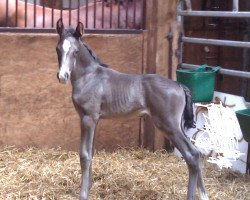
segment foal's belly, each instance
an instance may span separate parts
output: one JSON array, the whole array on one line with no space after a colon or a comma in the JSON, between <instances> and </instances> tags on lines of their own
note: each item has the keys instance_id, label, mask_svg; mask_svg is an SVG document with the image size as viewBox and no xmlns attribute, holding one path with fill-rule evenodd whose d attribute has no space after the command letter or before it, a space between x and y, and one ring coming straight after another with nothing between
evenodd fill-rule
<instances>
[{"instance_id":1,"label":"foal's belly","mask_svg":"<svg viewBox=\"0 0 250 200\"><path fill-rule=\"evenodd\" d=\"M142 115L145 113L149 113L147 110L145 97L140 75L134 75L110 73L110 77L106 83L104 91L102 98L101 111L101 117L103 118L124 117L137 114L138 115Z\"/></svg>"},{"instance_id":2,"label":"foal's belly","mask_svg":"<svg viewBox=\"0 0 250 200\"><path fill-rule=\"evenodd\" d=\"M102 112L100 118L103 119L121 118L127 118L132 116L136 116L140 117L146 115L150 115L150 111L146 108L142 109L134 110L133 111L127 112L122 111L120 112Z\"/></svg>"},{"instance_id":3,"label":"foal's belly","mask_svg":"<svg viewBox=\"0 0 250 200\"><path fill-rule=\"evenodd\" d=\"M104 102L101 107L101 118L106 118L123 117L127 117L133 115L139 115L139 116L150 113L146 106L143 98L137 98L141 95L136 96L138 97L132 98L120 98L110 101Z\"/></svg>"}]
</instances>

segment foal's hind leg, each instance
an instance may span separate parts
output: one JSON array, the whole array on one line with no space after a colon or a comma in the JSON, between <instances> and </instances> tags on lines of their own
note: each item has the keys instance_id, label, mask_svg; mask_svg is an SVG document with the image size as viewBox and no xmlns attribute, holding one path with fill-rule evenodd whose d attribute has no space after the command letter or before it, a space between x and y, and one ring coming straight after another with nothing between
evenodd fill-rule
<instances>
[{"instance_id":1,"label":"foal's hind leg","mask_svg":"<svg viewBox=\"0 0 250 200\"><path fill-rule=\"evenodd\" d=\"M188 200L193 200L195 199L195 195L197 184L198 182L198 186L200 191L200 195L201 200L208 200L203 181L201 173L200 164L200 154L199 152L193 145L184 135L182 131L177 129L173 129L173 131L169 138L180 152L185 160L188 166L189 173L188 192Z\"/></svg>"},{"instance_id":2,"label":"foal's hind leg","mask_svg":"<svg viewBox=\"0 0 250 200\"><path fill-rule=\"evenodd\" d=\"M199 170L198 175L198 179L197 184L201 200L207 200L209 199L207 195L204 182L202 176L201 170Z\"/></svg>"},{"instance_id":3,"label":"foal's hind leg","mask_svg":"<svg viewBox=\"0 0 250 200\"><path fill-rule=\"evenodd\" d=\"M167 138L171 140L175 146L180 152L185 160L188 166L189 173L188 192L187 199L189 200L193 200L195 199L195 195L197 184L198 183L200 191L201 191L201 200L208 200L208 198L205 191L204 185L201 174L200 163L200 153L186 137L180 127L180 125L176 124L175 123L176 127L172 128L169 129L165 124L161 123L159 124L159 120L155 120L158 122L159 128L165 132L165 134L168 133ZM170 123L165 123L168 124L172 124Z\"/></svg>"},{"instance_id":4,"label":"foal's hind leg","mask_svg":"<svg viewBox=\"0 0 250 200\"><path fill-rule=\"evenodd\" d=\"M198 175L200 170L199 161L199 153L192 145L183 134L182 132L178 130L174 130L171 136L170 135L170 139L178 150L179 150L186 162L188 166L189 174L188 191L188 195L187 199L189 200L193 200L195 199L195 195L197 184Z\"/></svg>"}]
</instances>

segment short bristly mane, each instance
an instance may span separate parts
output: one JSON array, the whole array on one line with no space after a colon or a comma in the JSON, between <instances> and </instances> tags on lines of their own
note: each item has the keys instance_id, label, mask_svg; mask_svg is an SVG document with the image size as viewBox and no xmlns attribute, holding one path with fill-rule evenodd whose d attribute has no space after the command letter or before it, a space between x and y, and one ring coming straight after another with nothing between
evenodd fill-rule
<instances>
[{"instance_id":1,"label":"short bristly mane","mask_svg":"<svg viewBox=\"0 0 250 200\"><path fill-rule=\"evenodd\" d=\"M89 46L88 48L88 46L82 39L80 40L84 46L88 51L90 55L97 63L103 67L109 68L108 67L108 65L102 62L101 59L97 57L97 56ZM76 37L75 34L75 30L73 28L70 28L66 29L64 35L66 36L64 37L71 36Z\"/></svg>"},{"instance_id":2,"label":"short bristly mane","mask_svg":"<svg viewBox=\"0 0 250 200\"><path fill-rule=\"evenodd\" d=\"M102 62L97 56L92 49L89 48L85 42L81 40L82 43L88 51L94 60L98 62L98 64L102 66L103 67L109 68L108 67L108 65Z\"/></svg>"}]
</instances>

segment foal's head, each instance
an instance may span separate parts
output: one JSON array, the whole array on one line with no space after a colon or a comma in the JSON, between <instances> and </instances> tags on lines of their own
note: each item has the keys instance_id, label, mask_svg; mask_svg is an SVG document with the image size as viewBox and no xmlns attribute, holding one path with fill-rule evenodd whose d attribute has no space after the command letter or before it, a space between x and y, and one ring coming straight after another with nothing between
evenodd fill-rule
<instances>
[{"instance_id":1,"label":"foal's head","mask_svg":"<svg viewBox=\"0 0 250 200\"><path fill-rule=\"evenodd\" d=\"M76 64L76 60L79 50L79 45L80 45L79 41L81 37L84 32L84 27L82 23L78 21L78 24L76 28L76 30L72 29L65 29L63 23L62 19L59 19L57 23L57 33L59 34L60 38L56 48L58 59L59 66L58 77L59 81L65 83L70 79L71 73Z\"/></svg>"}]
</instances>

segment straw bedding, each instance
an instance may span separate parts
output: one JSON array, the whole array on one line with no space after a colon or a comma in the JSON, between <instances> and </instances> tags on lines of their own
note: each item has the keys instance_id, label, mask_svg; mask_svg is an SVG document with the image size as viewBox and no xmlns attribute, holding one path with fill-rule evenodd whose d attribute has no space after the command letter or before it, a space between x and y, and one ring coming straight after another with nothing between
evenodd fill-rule
<instances>
[{"instance_id":1,"label":"straw bedding","mask_svg":"<svg viewBox=\"0 0 250 200\"><path fill-rule=\"evenodd\" d=\"M100 152L96 153L93 162L93 183L91 191L91 200L103 199L108 200L157 200L165 199L176 200L182 200L186 198L187 182L187 170L185 162L181 159L172 154L169 154L163 151L153 153L146 150L139 149L135 150L127 149L121 149L113 153ZM64 200L73 199L78 199L78 195L80 190L80 167L78 153L65 151L58 149L41 150L34 148L19 149L11 147L0 148L0 199L60 199ZM206 186L210 199L223 200L250 200L250 176L238 174L229 170L225 170L219 171L215 166L204 161L203 172Z\"/></svg>"}]
</instances>

